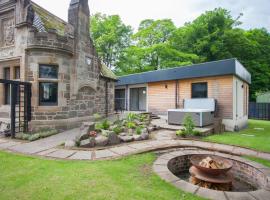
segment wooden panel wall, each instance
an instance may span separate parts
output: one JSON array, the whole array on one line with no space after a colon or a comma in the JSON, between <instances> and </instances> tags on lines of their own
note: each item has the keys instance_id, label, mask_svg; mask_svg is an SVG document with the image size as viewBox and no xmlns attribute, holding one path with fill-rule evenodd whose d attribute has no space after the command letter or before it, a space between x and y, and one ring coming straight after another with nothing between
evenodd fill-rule
<instances>
[{"instance_id":1,"label":"wooden panel wall","mask_svg":"<svg viewBox=\"0 0 270 200\"><path fill-rule=\"evenodd\" d=\"M217 99L218 105L218 116L227 119L232 119L233 115L233 76L221 76L219 77L212 77L193 79L179 80L179 98L178 102L179 108L183 108L183 100L187 98L191 98L191 84L198 82L208 82L208 97ZM176 81L167 81L169 82L164 82L148 83L148 107L150 112L161 113L165 113L169 109L175 109L175 93ZM165 84L167 84L169 88L165 89Z\"/></svg>"}]
</instances>

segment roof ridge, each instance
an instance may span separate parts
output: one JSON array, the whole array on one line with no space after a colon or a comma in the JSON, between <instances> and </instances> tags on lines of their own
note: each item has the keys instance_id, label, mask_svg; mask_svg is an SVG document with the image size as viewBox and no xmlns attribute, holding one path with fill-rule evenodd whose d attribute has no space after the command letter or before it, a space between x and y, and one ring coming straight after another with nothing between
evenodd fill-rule
<instances>
[{"instance_id":1,"label":"roof ridge","mask_svg":"<svg viewBox=\"0 0 270 200\"><path fill-rule=\"evenodd\" d=\"M154 70L143 72L131 74L120 76L118 76L119 78L129 76L142 74L154 72L159 71L171 70L181 68L185 68L201 65L206 64L219 62L233 60L237 60L239 62L236 58L229 58L227 59L219 60L211 61L200 63L193 64L181 66L169 68L162 69L156 70Z\"/></svg>"}]
</instances>

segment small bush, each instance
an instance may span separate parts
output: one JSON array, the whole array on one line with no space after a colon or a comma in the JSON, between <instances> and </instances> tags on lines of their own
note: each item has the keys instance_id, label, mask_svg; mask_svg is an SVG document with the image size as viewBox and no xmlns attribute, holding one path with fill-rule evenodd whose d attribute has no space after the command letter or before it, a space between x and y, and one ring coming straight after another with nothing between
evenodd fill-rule
<instances>
[{"instance_id":1,"label":"small bush","mask_svg":"<svg viewBox=\"0 0 270 200\"><path fill-rule=\"evenodd\" d=\"M127 117L127 121L132 122L138 118L138 115L134 113L129 113Z\"/></svg>"},{"instance_id":2,"label":"small bush","mask_svg":"<svg viewBox=\"0 0 270 200\"><path fill-rule=\"evenodd\" d=\"M185 130L179 130L177 131L176 132L176 136L182 137L186 137L186 133Z\"/></svg>"},{"instance_id":3,"label":"small bush","mask_svg":"<svg viewBox=\"0 0 270 200\"><path fill-rule=\"evenodd\" d=\"M107 119L105 120L101 121L103 122L97 123L95 125L95 130L99 131L103 130L101 129L108 130L110 127L110 123Z\"/></svg>"},{"instance_id":4,"label":"small bush","mask_svg":"<svg viewBox=\"0 0 270 200\"><path fill-rule=\"evenodd\" d=\"M194 130L195 126L194 122L191 116L190 115L186 115L184 119L184 123L185 131L187 134L192 134Z\"/></svg>"},{"instance_id":5,"label":"small bush","mask_svg":"<svg viewBox=\"0 0 270 200\"><path fill-rule=\"evenodd\" d=\"M37 134L29 135L31 136L27 139L30 141L34 141L37 140L41 138L40 134L36 133Z\"/></svg>"},{"instance_id":6,"label":"small bush","mask_svg":"<svg viewBox=\"0 0 270 200\"><path fill-rule=\"evenodd\" d=\"M95 123L96 122L101 120L101 115L100 115L97 113L96 113L93 115L94 119Z\"/></svg>"},{"instance_id":7,"label":"small bush","mask_svg":"<svg viewBox=\"0 0 270 200\"><path fill-rule=\"evenodd\" d=\"M112 131L116 134L119 135L122 131L123 129L119 126L115 126L117 127L114 127Z\"/></svg>"},{"instance_id":8,"label":"small bush","mask_svg":"<svg viewBox=\"0 0 270 200\"><path fill-rule=\"evenodd\" d=\"M57 130L53 129L54 130L44 131L46 132L41 132L39 133L41 138L45 138L56 134L59 132Z\"/></svg>"},{"instance_id":9,"label":"small bush","mask_svg":"<svg viewBox=\"0 0 270 200\"><path fill-rule=\"evenodd\" d=\"M201 135L200 131L194 130L192 133L193 136L201 136Z\"/></svg>"},{"instance_id":10,"label":"small bush","mask_svg":"<svg viewBox=\"0 0 270 200\"><path fill-rule=\"evenodd\" d=\"M136 129L136 133L137 135L141 135L142 131L143 128L141 127L137 127Z\"/></svg>"},{"instance_id":11,"label":"small bush","mask_svg":"<svg viewBox=\"0 0 270 200\"><path fill-rule=\"evenodd\" d=\"M127 121L126 127L129 129L135 129L136 128L136 124L133 122L129 121L128 123Z\"/></svg>"}]
</instances>

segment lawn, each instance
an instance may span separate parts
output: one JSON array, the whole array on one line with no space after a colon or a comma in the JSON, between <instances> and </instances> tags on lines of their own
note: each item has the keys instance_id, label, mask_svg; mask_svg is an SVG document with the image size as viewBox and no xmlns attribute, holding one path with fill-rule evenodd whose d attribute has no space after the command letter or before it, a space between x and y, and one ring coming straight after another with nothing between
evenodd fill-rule
<instances>
[{"instance_id":1,"label":"lawn","mask_svg":"<svg viewBox=\"0 0 270 200\"><path fill-rule=\"evenodd\" d=\"M205 138L204 140L214 142L236 145L250 148L262 151L269 152L270 152L270 121L254 120L249 120L249 123L248 128L237 133L226 133L218 135L213 135Z\"/></svg>"},{"instance_id":2,"label":"lawn","mask_svg":"<svg viewBox=\"0 0 270 200\"><path fill-rule=\"evenodd\" d=\"M156 157L153 153L132 156L120 160L108 161L87 162L79 161L64 161L48 160L11 154L10 153L0 152L0 199L7 200L44 200L51 199L56 200L60 199L71 200L78 199L82 200L86 199L97 200L142 200L146 199L153 200L159 200L186 199L191 200L202 199L191 194L185 193L179 190L162 180L151 171L152 164Z\"/></svg>"}]
</instances>

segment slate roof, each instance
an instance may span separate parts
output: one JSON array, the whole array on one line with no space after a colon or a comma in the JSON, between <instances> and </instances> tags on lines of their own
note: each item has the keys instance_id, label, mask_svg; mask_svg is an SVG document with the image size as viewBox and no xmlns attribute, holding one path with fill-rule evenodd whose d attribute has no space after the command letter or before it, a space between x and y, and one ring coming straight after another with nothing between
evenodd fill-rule
<instances>
[{"instance_id":1,"label":"slate roof","mask_svg":"<svg viewBox=\"0 0 270 200\"><path fill-rule=\"evenodd\" d=\"M245 68L237 59L233 58L232 59L222 60L217 61L198 64L191 65L189 66L179 67L161 70L147 72L118 77L118 81L116 85L117 86L127 85L140 84L154 82L173 80L177 80L194 78L209 77L227 75L235 75L244 81L250 84L251 82L251 76L249 72Z\"/></svg>"},{"instance_id":2,"label":"slate roof","mask_svg":"<svg viewBox=\"0 0 270 200\"><path fill-rule=\"evenodd\" d=\"M35 13L33 26L36 27L39 32L46 32L50 29L55 29L57 33L57 34L62 36L65 35L66 28L68 25L68 23L56 16L51 13L37 4L33 2L31 2L31 4Z\"/></svg>"},{"instance_id":3,"label":"slate roof","mask_svg":"<svg viewBox=\"0 0 270 200\"><path fill-rule=\"evenodd\" d=\"M117 76L104 64L102 64L101 71L101 76L103 76L103 77L115 80L117 80Z\"/></svg>"}]
</instances>

